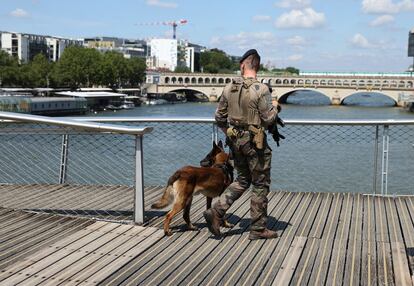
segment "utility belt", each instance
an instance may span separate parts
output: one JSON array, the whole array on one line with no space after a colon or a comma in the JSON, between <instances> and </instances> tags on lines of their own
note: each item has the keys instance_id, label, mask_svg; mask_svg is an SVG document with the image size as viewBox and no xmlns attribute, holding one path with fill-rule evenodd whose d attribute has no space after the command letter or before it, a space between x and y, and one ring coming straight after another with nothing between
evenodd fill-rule
<instances>
[{"instance_id":1,"label":"utility belt","mask_svg":"<svg viewBox=\"0 0 414 286\"><path fill-rule=\"evenodd\" d=\"M253 125L244 125L242 126L230 126L227 130L227 136L232 139L240 138L244 136L245 136L245 131L249 131L249 141L253 142L258 150L262 150L264 146L265 130L263 127L256 127Z\"/></svg>"}]
</instances>

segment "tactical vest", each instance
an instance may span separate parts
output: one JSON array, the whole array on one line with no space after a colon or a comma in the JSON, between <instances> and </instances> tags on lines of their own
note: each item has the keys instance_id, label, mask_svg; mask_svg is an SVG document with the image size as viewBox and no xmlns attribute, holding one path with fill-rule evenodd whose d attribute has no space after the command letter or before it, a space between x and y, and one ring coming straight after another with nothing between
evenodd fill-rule
<instances>
[{"instance_id":1,"label":"tactical vest","mask_svg":"<svg viewBox=\"0 0 414 286\"><path fill-rule=\"evenodd\" d=\"M240 79L234 79L232 83L228 97L228 115L229 123L233 126L246 128L251 125L256 126L261 126L261 120L257 108L257 102L260 95L260 82L255 79L248 78L244 80Z\"/></svg>"}]
</instances>

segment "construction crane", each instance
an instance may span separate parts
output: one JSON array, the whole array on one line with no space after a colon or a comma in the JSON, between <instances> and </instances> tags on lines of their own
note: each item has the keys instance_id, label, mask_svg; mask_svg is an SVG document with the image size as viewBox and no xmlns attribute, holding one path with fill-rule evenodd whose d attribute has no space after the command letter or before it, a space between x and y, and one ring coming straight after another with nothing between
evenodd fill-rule
<instances>
[{"instance_id":1,"label":"construction crane","mask_svg":"<svg viewBox=\"0 0 414 286\"><path fill-rule=\"evenodd\" d=\"M135 24L141 26L145 25L152 26L161 25L165 25L172 26L173 28L173 39L176 39L176 31L178 26L184 25L188 23L189 22L185 19L180 19L182 20L175 21L157 22L141 23Z\"/></svg>"}]
</instances>

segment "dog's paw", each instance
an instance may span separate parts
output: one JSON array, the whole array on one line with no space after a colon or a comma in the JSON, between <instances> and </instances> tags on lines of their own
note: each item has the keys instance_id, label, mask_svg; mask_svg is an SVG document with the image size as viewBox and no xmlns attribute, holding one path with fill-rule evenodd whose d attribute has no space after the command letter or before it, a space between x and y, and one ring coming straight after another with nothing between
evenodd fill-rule
<instances>
[{"instance_id":1,"label":"dog's paw","mask_svg":"<svg viewBox=\"0 0 414 286\"><path fill-rule=\"evenodd\" d=\"M229 223L226 219L225 221L224 219L223 224L222 226L226 228L233 228L234 226L234 224Z\"/></svg>"},{"instance_id":2,"label":"dog's paw","mask_svg":"<svg viewBox=\"0 0 414 286\"><path fill-rule=\"evenodd\" d=\"M169 229L170 230L165 230L164 232L166 236L171 236L172 235L172 231Z\"/></svg>"},{"instance_id":3,"label":"dog's paw","mask_svg":"<svg viewBox=\"0 0 414 286\"><path fill-rule=\"evenodd\" d=\"M198 229L199 228L195 226L191 224L192 225L187 225L187 229L193 231L197 231Z\"/></svg>"}]
</instances>

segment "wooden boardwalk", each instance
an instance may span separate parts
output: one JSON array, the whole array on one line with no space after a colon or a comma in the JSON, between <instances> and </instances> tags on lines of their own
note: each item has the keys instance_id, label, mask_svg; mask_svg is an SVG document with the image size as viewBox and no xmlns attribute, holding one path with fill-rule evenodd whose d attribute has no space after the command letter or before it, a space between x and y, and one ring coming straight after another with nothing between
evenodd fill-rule
<instances>
[{"instance_id":1,"label":"wooden boardwalk","mask_svg":"<svg viewBox=\"0 0 414 286\"><path fill-rule=\"evenodd\" d=\"M205 198L198 195L193 202L191 218L200 231L186 231L181 216L175 218L172 225L174 233L171 237L164 237L161 228L165 212L148 209L150 205L158 199L162 191L160 187L146 188L147 221L144 227L90 219L90 217L127 222L131 215L132 203L132 190L124 187L45 186L32 185L28 186L0 186L0 277L0 285L272 285L413 285L414 257L414 197L377 197L358 194L272 192L269 196L269 227L278 231L280 238L264 241L248 241L249 215L249 193L244 194L230 209L228 221L237 225L231 230L223 229L224 236L220 239L213 239L206 229L202 213L205 208ZM14 209L45 210L48 214L33 213Z\"/></svg>"}]
</instances>

